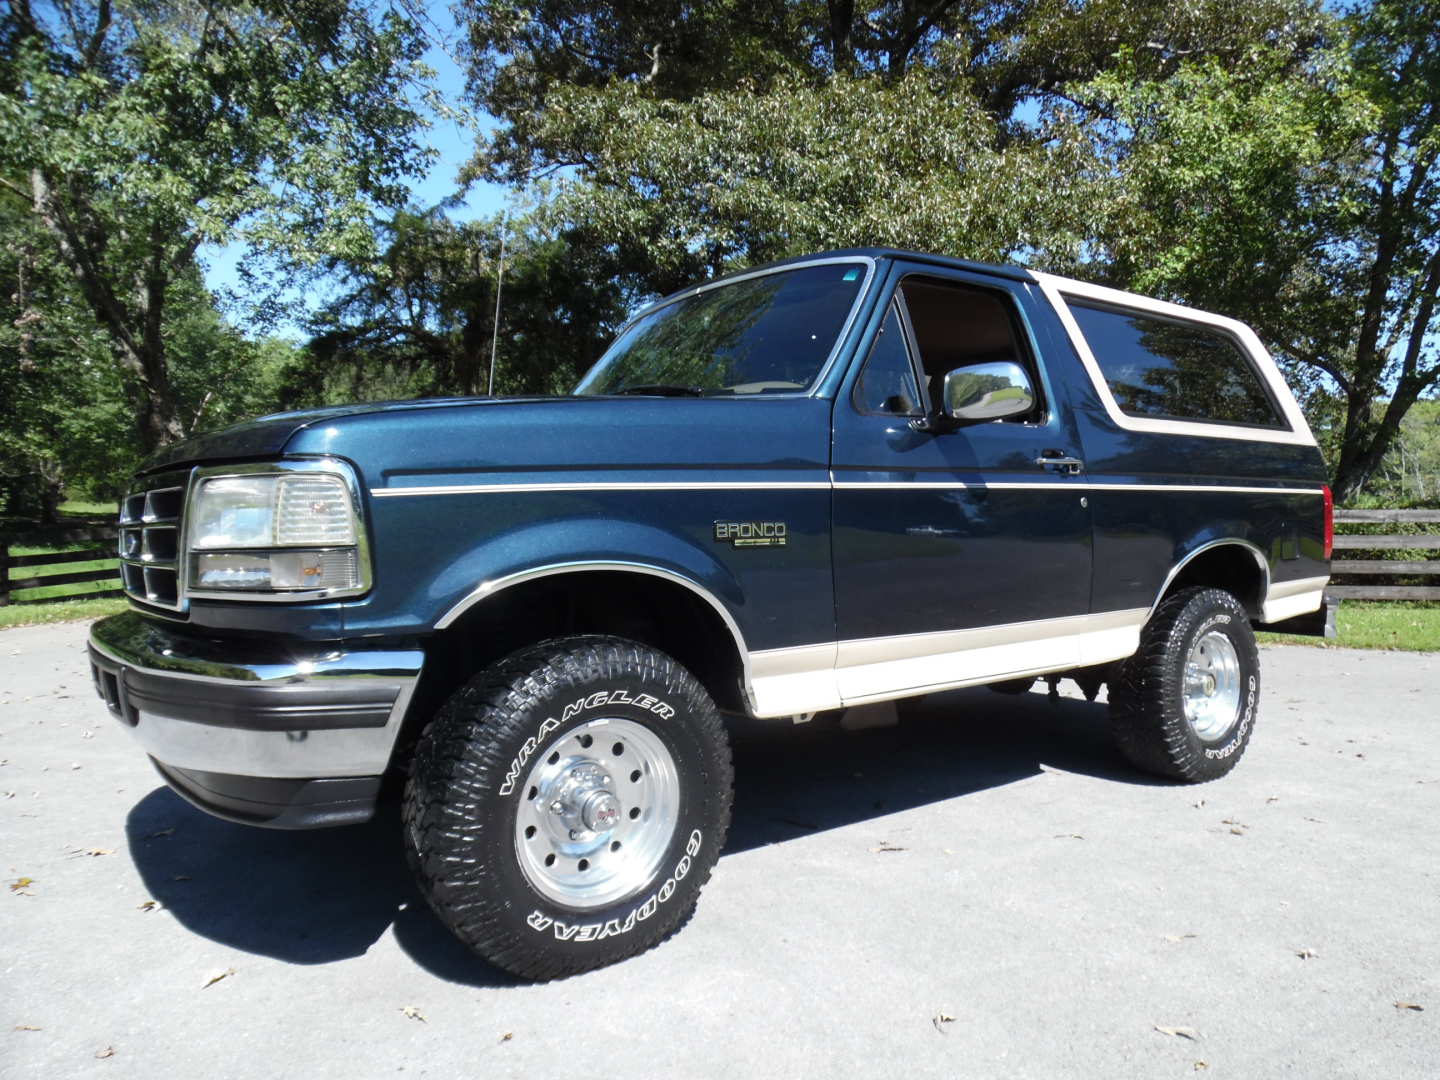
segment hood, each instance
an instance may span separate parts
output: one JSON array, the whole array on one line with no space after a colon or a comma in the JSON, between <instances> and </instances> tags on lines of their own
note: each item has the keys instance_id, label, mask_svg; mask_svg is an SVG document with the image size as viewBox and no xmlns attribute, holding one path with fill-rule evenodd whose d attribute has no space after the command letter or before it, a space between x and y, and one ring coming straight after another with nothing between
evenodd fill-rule
<instances>
[{"instance_id":1,"label":"hood","mask_svg":"<svg viewBox=\"0 0 1440 1080\"><path fill-rule=\"evenodd\" d=\"M314 425L322 425L342 418L390 412L479 405L492 405L515 399L473 398L442 398L350 404L272 414L225 428L199 435L163 448L150 457L142 467L141 472L220 460L228 462L270 459L280 455L295 435Z\"/></svg>"},{"instance_id":2,"label":"hood","mask_svg":"<svg viewBox=\"0 0 1440 1080\"><path fill-rule=\"evenodd\" d=\"M368 487L482 482L487 476L528 474L566 480L608 471L631 475L637 470L724 470L728 468L814 469L828 466L831 401L817 398L765 398L759 395L750 398L588 397L477 400L416 403L310 419L293 431L284 448L290 455L333 456L348 460L361 471Z\"/></svg>"}]
</instances>

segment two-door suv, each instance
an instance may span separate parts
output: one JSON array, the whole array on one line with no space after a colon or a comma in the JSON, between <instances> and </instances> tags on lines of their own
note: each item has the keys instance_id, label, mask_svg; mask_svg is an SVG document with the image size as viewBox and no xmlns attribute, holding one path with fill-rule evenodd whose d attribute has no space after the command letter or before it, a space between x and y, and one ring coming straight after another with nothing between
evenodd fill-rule
<instances>
[{"instance_id":1,"label":"two-door suv","mask_svg":"<svg viewBox=\"0 0 1440 1080\"><path fill-rule=\"evenodd\" d=\"M1252 734L1260 685L1253 625L1323 634L1332 513L1321 456L1290 390L1252 330L1224 317L1035 272L869 248L792 259L684 290L638 313L568 398L456 399L358 405L276 415L178 444L150 462L121 506L121 570L133 611L95 624L90 647L97 689L174 789L201 809L237 821L293 829L369 819L385 775L404 774L404 836L423 890L442 921L486 959L527 977L554 977L603 965L652 946L687 917L724 844L733 783L724 714L786 719L983 683L1023 690L1039 675L1071 675L1091 692L1105 681L1118 747L1138 767L1185 781L1211 780L1233 768Z\"/></svg>"}]
</instances>

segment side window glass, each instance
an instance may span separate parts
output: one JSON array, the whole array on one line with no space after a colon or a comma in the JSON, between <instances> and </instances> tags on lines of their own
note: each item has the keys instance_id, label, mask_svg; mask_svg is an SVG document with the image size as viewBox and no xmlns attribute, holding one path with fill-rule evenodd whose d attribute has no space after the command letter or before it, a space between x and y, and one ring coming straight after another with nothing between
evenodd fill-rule
<instances>
[{"instance_id":1,"label":"side window glass","mask_svg":"<svg viewBox=\"0 0 1440 1080\"><path fill-rule=\"evenodd\" d=\"M917 415L922 412L921 399L897 306L892 301L855 389L855 403L862 412L881 414Z\"/></svg>"},{"instance_id":2,"label":"side window glass","mask_svg":"<svg viewBox=\"0 0 1440 1080\"><path fill-rule=\"evenodd\" d=\"M916 275L905 278L901 287L930 402L939 402L945 374L953 370L981 363L1010 361L1027 370L1038 397L1035 410L1006 422L1032 422L1044 416L1044 404L1039 398L1041 384L1023 334L1013 302L1004 292L942 279Z\"/></svg>"},{"instance_id":3,"label":"side window glass","mask_svg":"<svg viewBox=\"0 0 1440 1080\"><path fill-rule=\"evenodd\" d=\"M1227 333L1199 324L1072 301L1068 304L1121 410L1130 416L1229 423L1282 429L1286 428L1258 373L1238 345Z\"/></svg>"}]
</instances>

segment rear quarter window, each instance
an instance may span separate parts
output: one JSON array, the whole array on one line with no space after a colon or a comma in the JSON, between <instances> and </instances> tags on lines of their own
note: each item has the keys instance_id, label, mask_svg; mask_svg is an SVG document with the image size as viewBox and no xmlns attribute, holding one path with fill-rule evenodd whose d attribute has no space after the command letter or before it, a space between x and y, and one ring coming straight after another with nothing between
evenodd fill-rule
<instances>
[{"instance_id":1,"label":"rear quarter window","mask_svg":"<svg viewBox=\"0 0 1440 1080\"><path fill-rule=\"evenodd\" d=\"M1261 377L1237 341L1224 331L1207 325L1134 311L1070 300L1069 307L1121 411L1129 416L1232 424L1288 430Z\"/></svg>"}]
</instances>

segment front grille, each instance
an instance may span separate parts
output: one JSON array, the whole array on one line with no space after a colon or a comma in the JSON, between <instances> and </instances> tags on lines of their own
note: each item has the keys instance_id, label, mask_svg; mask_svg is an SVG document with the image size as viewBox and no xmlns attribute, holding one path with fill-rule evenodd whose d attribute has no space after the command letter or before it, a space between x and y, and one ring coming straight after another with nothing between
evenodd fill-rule
<instances>
[{"instance_id":1,"label":"front grille","mask_svg":"<svg viewBox=\"0 0 1440 1080\"><path fill-rule=\"evenodd\" d=\"M173 610L184 608L180 588L180 561L183 532L183 514L188 478L186 473L149 477L149 485L126 496L121 504L119 543L120 567L123 587L129 596L144 603Z\"/></svg>"}]
</instances>

